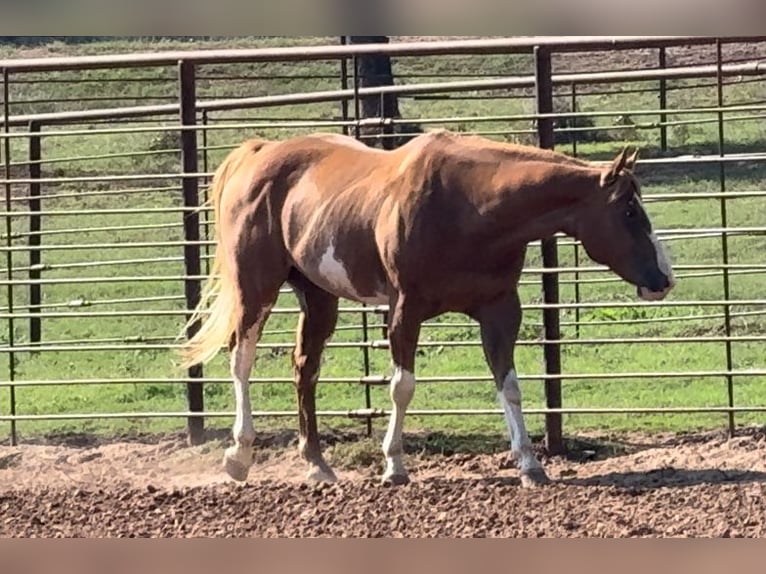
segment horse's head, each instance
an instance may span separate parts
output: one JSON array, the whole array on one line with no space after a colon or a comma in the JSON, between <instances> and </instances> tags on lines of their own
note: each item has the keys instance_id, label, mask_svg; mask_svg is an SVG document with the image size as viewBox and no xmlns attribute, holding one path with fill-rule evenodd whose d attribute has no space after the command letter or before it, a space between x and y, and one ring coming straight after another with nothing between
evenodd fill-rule
<instances>
[{"instance_id":1,"label":"horse's head","mask_svg":"<svg viewBox=\"0 0 766 574\"><path fill-rule=\"evenodd\" d=\"M642 205L639 184L632 172L637 159L638 151L629 156L625 148L601 174L599 189L588 197L578 218L575 235L582 243L589 256L596 262L606 265L622 278L637 287L638 295L645 300L662 300L674 286L675 282L671 265L665 250L654 233L649 218Z\"/></svg>"}]
</instances>

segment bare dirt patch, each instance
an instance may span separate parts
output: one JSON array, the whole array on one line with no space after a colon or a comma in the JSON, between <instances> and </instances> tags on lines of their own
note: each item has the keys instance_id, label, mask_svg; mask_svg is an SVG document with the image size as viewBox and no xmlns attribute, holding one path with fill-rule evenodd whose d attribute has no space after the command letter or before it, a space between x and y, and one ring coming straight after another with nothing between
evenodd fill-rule
<instances>
[{"instance_id":1,"label":"bare dirt patch","mask_svg":"<svg viewBox=\"0 0 766 574\"><path fill-rule=\"evenodd\" d=\"M187 447L180 436L147 437L117 441L93 440L82 437L60 441L0 448L0 536L592 536L761 536L766 534L761 518L766 514L766 430L750 428L731 440L721 433L655 436L592 437L572 443L568 457L543 458L554 484L530 490L519 487L518 472L506 452L495 452L494 445L479 453L461 447L436 450L426 437L412 437L409 458L414 483L398 489L378 485L379 461L377 440L348 441L348 437L329 437L327 451L342 480L336 485L317 487L303 483L304 467L294 448L294 436L286 433L261 438L257 451L257 461L246 484L233 484L220 470L220 457L227 440L219 435L200 447Z\"/></svg>"}]
</instances>

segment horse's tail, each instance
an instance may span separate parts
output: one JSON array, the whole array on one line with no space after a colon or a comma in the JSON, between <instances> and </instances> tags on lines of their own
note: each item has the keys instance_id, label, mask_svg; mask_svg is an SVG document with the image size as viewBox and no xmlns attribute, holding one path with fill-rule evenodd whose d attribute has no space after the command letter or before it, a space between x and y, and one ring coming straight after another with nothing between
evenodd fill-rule
<instances>
[{"instance_id":1,"label":"horse's tail","mask_svg":"<svg viewBox=\"0 0 766 574\"><path fill-rule=\"evenodd\" d=\"M265 140L251 139L231 151L216 170L210 189L207 205L212 206L214 215L216 247L213 263L208 277L202 291L200 301L180 335L182 339L194 323L201 321L200 329L189 339L183 342L180 351L182 368L186 368L211 360L228 341L236 328L241 312L241 301L235 275L229 267L229 258L225 250L225 245L221 238L221 199L227 183L246 160L254 155L269 142Z\"/></svg>"}]
</instances>

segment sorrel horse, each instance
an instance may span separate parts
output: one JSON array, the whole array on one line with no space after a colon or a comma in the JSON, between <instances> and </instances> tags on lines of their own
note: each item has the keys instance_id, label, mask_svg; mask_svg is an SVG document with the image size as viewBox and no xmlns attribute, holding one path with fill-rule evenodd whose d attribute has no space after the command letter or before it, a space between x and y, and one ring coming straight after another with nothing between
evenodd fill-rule
<instances>
[{"instance_id":1,"label":"sorrel horse","mask_svg":"<svg viewBox=\"0 0 766 574\"><path fill-rule=\"evenodd\" d=\"M389 306L389 340L394 369L389 388L393 406L383 446L387 466L382 479L398 485L409 481L403 461L402 432L405 414L415 389L415 357L421 322L446 312L461 312L479 322L484 353L495 380L524 486L548 482L545 472L533 452L521 409L521 397L513 355L522 315L517 288L528 243L561 232L580 240L590 257L637 287L640 298L662 300L675 284L670 264L642 206L639 184L632 172L637 156L624 150L606 168L549 151L438 131L421 135L394 151L372 149L347 136L318 134L281 141L249 140L230 153L215 173L211 191L217 242L214 265L192 322L210 312L182 352L186 366L208 361L228 342L236 401L235 444L224 452L224 468L233 479L245 480L252 464L254 435L248 380L263 327L284 283L292 286L301 307L293 363L299 413L299 451L309 466L308 479L333 482L335 475L322 456L317 429L314 398L324 346L336 327L339 298Z\"/></svg>"}]
</instances>

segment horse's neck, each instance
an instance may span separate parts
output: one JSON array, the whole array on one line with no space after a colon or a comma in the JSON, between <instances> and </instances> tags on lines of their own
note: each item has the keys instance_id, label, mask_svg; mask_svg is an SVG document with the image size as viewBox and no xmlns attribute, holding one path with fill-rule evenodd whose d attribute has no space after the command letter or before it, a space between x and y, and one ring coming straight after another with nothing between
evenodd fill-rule
<instances>
[{"instance_id":1,"label":"horse's neck","mask_svg":"<svg viewBox=\"0 0 766 574\"><path fill-rule=\"evenodd\" d=\"M535 166L540 172L530 175L519 173L523 166L505 171L495 182L503 198L502 207L508 225L506 229L510 239L526 243L548 237L558 232L563 232L572 236L573 215L588 194L596 192L599 175L595 169L552 163L546 166ZM503 181L503 175L508 179Z\"/></svg>"}]
</instances>

